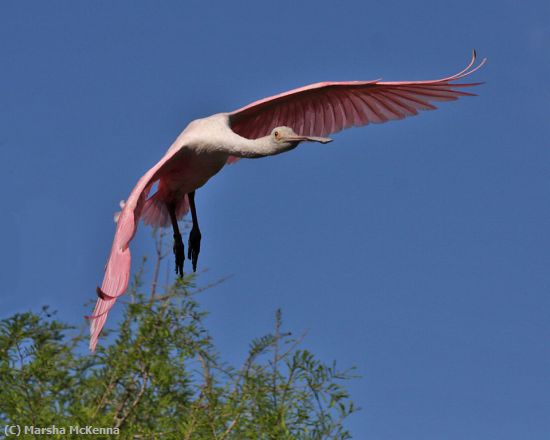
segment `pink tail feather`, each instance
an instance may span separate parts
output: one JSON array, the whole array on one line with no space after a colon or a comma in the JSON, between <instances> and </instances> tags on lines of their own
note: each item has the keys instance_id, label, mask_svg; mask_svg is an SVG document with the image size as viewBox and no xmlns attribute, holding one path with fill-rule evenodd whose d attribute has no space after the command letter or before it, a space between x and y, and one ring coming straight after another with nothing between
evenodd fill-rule
<instances>
[{"instance_id":1,"label":"pink tail feather","mask_svg":"<svg viewBox=\"0 0 550 440\"><path fill-rule=\"evenodd\" d=\"M162 194L158 192L153 195L153 196L146 200L143 209L141 216L143 220L144 224L153 226L154 227L166 227L171 224L170 217L166 206L166 202L162 199ZM178 219L180 219L188 212L189 208L188 198L186 194L177 205L176 214Z\"/></svg>"}]
</instances>

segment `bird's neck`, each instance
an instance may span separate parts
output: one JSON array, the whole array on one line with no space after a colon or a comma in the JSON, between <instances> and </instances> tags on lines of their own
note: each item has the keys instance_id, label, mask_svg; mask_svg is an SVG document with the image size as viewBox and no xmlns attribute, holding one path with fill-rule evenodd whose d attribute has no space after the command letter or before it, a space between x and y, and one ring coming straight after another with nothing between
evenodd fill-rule
<instances>
[{"instance_id":1,"label":"bird's neck","mask_svg":"<svg viewBox=\"0 0 550 440\"><path fill-rule=\"evenodd\" d=\"M270 135L255 139L251 139L241 138L238 143L238 145L233 145L232 148L234 151L231 155L248 158L257 158L275 155L288 151L296 147L298 144L283 144L275 142L272 137Z\"/></svg>"}]
</instances>

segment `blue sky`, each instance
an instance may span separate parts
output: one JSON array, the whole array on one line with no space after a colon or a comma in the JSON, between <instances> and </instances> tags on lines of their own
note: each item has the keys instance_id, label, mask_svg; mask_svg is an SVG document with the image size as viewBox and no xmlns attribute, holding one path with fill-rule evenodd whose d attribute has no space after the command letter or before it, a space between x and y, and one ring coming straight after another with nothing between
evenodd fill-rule
<instances>
[{"instance_id":1,"label":"blue sky","mask_svg":"<svg viewBox=\"0 0 550 440\"><path fill-rule=\"evenodd\" d=\"M473 79L487 81L475 91L481 96L440 105L440 110L400 121L335 134L333 143L304 145L289 154L228 166L196 194L203 236L200 284L234 273L230 280L204 294L202 303L211 313L207 322L224 357L238 364L244 357L249 340L271 330L275 308L282 308L287 329L309 332L304 345L326 361L337 359L341 366L356 365L362 378L350 385L353 398L363 409L347 423L356 439L546 439L550 430L549 294L550 288L550 144L549 101L550 5L547 1L379 2L122 2L2 2L0 8L0 182L3 186L0 268L2 317L48 304L59 311L59 317L79 325L100 280L114 231L112 215L142 173L155 163L190 119L232 110L260 98L316 81L384 78L388 80L430 79L460 71L474 47L490 61ZM154 250L150 229L140 228L132 247L135 260Z\"/></svg>"}]
</instances>

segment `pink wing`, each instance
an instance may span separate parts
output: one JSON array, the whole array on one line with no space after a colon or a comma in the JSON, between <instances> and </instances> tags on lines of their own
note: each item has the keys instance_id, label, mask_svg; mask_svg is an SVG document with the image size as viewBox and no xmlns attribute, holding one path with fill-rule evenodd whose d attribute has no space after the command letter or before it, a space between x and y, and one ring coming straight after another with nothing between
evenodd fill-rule
<instances>
[{"instance_id":1,"label":"pink wing","mask_svg":"<svg viewBox=\"0 0 550 440\"><path fill-rule=\"evenodd\" d=\"M470 62L464 70L452 76L436 80L422 81L384 82L378 81L322 82L296 89L257 101L230 114L230 124L233 131L246 138L253 139L268 135L274 127L289 126L299 135L326 136L352 126L362 126L371 123L381 123L414 115L420 110L432 110L437 108L430 102L437 101L452 101L461 96L474 96L476 95L455 89L478 85L482 83L457 84L454 82L469 75L477 70L486 62L484 58L477 67L472 68L476 59L476 52L474 51Z\"/></svg>"},{"instance_id":2,"label":"pink wing","mask_svg":"<svg viewBox=\"0 0 550 440\"><path fill-rule=\"evenodd\" d=\"M99 335L106 321L109 312L119 296L126 291L129 280L131 260L129 245L135 234L147 197L154 182L158 180L164 166L177 154L178 150L171 148L166 155L138 181L125 204L118 218L116 231L113 242L110 255L105 270L105 274L101 288L97 288L98 299L92 315L85 317L91 321L91 335L89 347L91 351L95 351Z\"/></svg>"}]
</instances>

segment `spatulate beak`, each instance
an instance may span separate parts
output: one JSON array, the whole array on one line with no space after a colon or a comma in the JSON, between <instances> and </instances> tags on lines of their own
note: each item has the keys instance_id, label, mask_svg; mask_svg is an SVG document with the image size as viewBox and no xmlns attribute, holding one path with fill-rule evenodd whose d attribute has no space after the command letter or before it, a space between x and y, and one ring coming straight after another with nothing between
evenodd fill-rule
<instances>
[{"instance_id":1,"label":"spatulate beak","mask_svg":"<svg viewBox=\"0 0 550 440\"><path fill-rule=\"evenodd\" d=\"M305 136L298 135L294 136L290 136L285 139L292 142L317 142L325 144L333 141L331 140L333 139L329 138L312 136Z\"/></svg>"}]
</instances>

